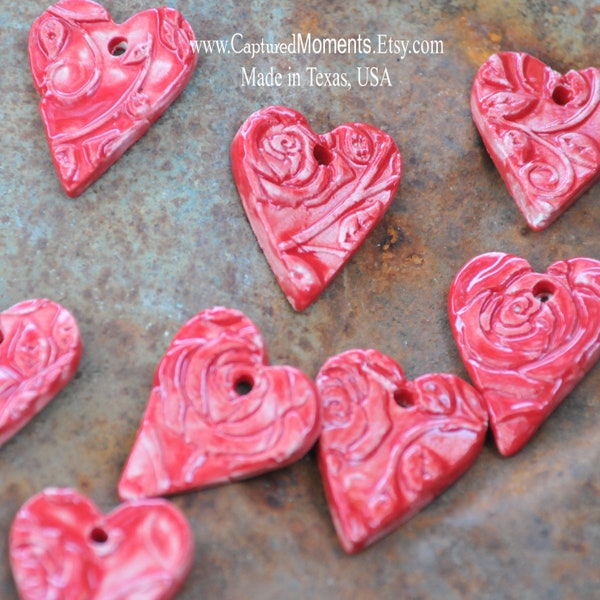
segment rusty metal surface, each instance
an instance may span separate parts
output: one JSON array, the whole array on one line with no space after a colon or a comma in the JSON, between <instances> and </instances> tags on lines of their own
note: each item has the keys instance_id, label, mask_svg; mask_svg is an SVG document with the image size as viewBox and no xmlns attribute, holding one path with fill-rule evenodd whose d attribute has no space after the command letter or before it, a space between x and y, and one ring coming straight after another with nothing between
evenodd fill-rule
<instances>
[{"instance_id":1,"label":"rusty metal surface","mask_svg":"<svg viewBox=\"0 0 600 600\"><path fill-rule=\"evenodd\" d=\"M411 378L437 370L466 376L452 339L446 312L447 291L455 271L473 255L495 250L519 253L540 271L556 260L577 256L600 257L600 187L594 187L544 233L530 233L484 150L471 119L468 100L471 83L479 64L494 50L528 51L560 71L598 64L597 41L600 31L600 6L590 2L463 1L377 2L175 2L201 39L227 39L239 31L249 41L286 41L294 32L333 38L386 35L406 40L443 40L444 54L399 56L203 54L195 77L181 97L135 146L79 199L69 200L61 191L48 154L27 61L27 36L30 24L47 6L47 0L18 3L0 1L2 73L0 80L0 131L3 139L0 172L0 295L3 309L28 297L47 296L71 309L79 322L86 350L76 379L31 423L0 450L0 598L17 598L8 564L7 533L17 508L46 486L75 486L107 512L117 504L116 485L146 404L155 367L178 327L201 309L220 304L243 310L263 331L273 364L293 364L313 376L328 356L355 347L375 347L397 359ZM359 556L345 557L334 535L313 454L288 469L248 481L172 498L192 522L197 550L194 568L179 598L187 600L202 598L406 598L485 599L592 598L600 585L597 561L600 551L600 368L596 367L551 417L525 449L513 458L502 459L489 441L474 467L454 486L410 522ZM404 158L404 176L399 192L382 223L319 300L303 314L295 314L279 290L243 213L230 172L228 147L244 117L267 104L286 104L304 113L318 133L346 121L367 121L392 134ZM242 87L241 67L304 72L311 65L330 72L353 72L356 65L387 67L392 86L343 89L320 87ZM118 22L151 5L138 1L104 2Z\"/></svg>"}]
</instances>

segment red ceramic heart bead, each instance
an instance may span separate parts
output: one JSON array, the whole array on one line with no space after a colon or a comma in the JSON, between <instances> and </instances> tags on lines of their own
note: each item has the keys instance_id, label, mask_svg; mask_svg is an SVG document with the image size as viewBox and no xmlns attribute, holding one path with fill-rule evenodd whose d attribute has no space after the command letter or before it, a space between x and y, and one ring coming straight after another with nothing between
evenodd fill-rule
<instances>
[{"instance_id":1,"label":"red ceramic heart bead","mask_svg":"<svg viewBox=\"0 0 600 600\"><path fill-rule=\"evenodd\" d=\"M192 567L194 551L191 529L182 513L173 505L162 499L132 501L118 507L106 516L88 499L71 489L50 488L28 500L18 512L11 527L9 543L10 562L21 600L168 600L174 598Z\"/></svg>"},{"instance_id":2,"label":"red ceramic heart bead","mask_svg":"<svg viewBox=\"0 0 600 600\"><path fill-rule=\"evenodd\" d=\"M583 257L553 263L544 274L534 272L527 261L514 255L502 253L489 253L473 258L456 275L449 292L449 316L457 346L473 383L482 394L488 409L491 427L500 453L505 456L512 455L524 446L542 423L584 376L600 355L600 262Z\"/></svg>"},{"instance_id":3,"label":"red ceramic heart bead","mask_svg":"<svg viewBox=\"0 0 600 600\"><path fill-rule=\"evenodd\" d=\"M473 118L491 157L529 226L534 230L542 230L552 223L582 194L596 181L600 173L600 112L598 108L600 97L600 70L593 68L560 74L529 54L514 52L503 52L491 56L480 68L474 81L471 97L471 106Z\"/></svg>"},{"instance_id":4,"label":"red ceramic heart bead","mask_svg":"<svg viewBox=\"0 0 600 600\"><path fill-rule=\"evenodd\" d=\"M370 125L362 123L345 124L324 135L314 133L303 115L294 110L278 106L271 106L256 112L247 119L235 136L231 146L231 160L234 178L249 221L280 286L295 310L302 311L314 301L356 251L371 230L379 221L393 199L401 179L401 156L391 136Z\"/></svg>"},{"instance_id":5,"label":"red ceramic heart bead","mask_svg":"<svg viewBox=\"0 0 600 600\"><path fill-rule=\"evenodd\" d=\"M157 369L148 405L135 442L119 482L118 492L122 499L169 494L207 487L249 477L290 464L303 456L315 443L320 431L320 409L314 382L297 369L287 366L268 366L268 356L260 331L245 315L233 309L217 307L201 312L185 324L172 341Z\"/></svg>"},{"instance_id":6,"label":"red ceramic heart bead","mask_svg":"<svg viewBox=\"0 0 600 600\"><path fill-rule=\"evenodd\" d=\"M74 375L79 364L83 348L77 324L73 316L63 307L47 299L31 299L15 305L0 314L0 447L50 402Z\"/></svg>"},{"instance_id":7,"label":"red ceramic heart bead","mask_svg":"<svg viewBox=\"0 0 600 600\"><path fill-rule=\"evenodd\" d=\"M316 379L323 406L323 429L319 443L319 462L331 515L341 544L347 553L356 553L371 544L413 516L441 493L469 468L479 454L484 442L487 429L487 418L480 396L474 388L456 376L448 374L428 374L411 381L407 380L398 364L378 350L349 350L326 361Z\"/></svg>"},{"instance_id":8,"label":"red ceramic heart bead","mask_svg":"<svg viewBox=\"0 0 600 600\"><path fill-rule=\"evenodd\" d=\"M132 145L138 140L175 99L189 82L199 57L191 51L190 42L194 37L191 27L177 10L164 7L140 12L122 24L115 24L103 6L89 0L62 0L49 8L33 23L29 37L30 64L35 86L41 97L40 110L53 160L60 180L67 194L72 197L79 195L100 176Z\"/></svg>"}]
</instances>

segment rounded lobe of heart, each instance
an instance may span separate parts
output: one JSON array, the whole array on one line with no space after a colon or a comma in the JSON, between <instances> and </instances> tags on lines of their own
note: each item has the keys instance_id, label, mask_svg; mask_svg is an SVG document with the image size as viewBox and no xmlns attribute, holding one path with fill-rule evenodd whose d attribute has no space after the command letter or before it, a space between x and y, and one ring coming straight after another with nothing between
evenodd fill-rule
<instances>
[{"instance_id":1,"label":"rounded lobe of heart","mask_svg":"<svg viewBox=\"0 0 600 600\"><path fill-rule=\"evenodd\" d=\"M288 107L270 106L256 112L245 121L233 139L230 152L233 175L246 213L261 248L280 286L295 310L301 311L312 304L358 248L386 211L400 184L402 169L400 154L392 138L382 131L365 123L352 123L341 125L325 135L316 135L302 114Z\"/></svg>"},{"instance_id":2,"label":"rounded lobe of heart","mask_svg":"<svg viewBox=\"0 0 600 600\"><path fill-rule=\"evenodd\" d=\"M19 303L0 313L0 446L19 431L55 397L74 375L79 364L83 348L76 320L70 312L60 305L47 299L31 299Z\"/></svg>"},{"instance_id":3,"label":"rounded lobe of heart","mask_svg":"<svg viewBox=\"0 0 600 600\"><path fill-rule=\"evenodd\" d=\"M478 392L466 382L451 374L428 374L411 381L407 381L400 366L390 358L374 349L348 351L328 359L319 372L316 381L322 403L323 427L318 448L319 464L332 519L342 547L347 553L356 553L371 545L415 515L459 478L477 458L483 445L487 428L487 415Z\"/></svg>"},{"instance_id":4,"label":"rounded lobe of heart","mask_svg":"<svg viewBox=\"0 0 600 600\"><path fill-rule=\"evenodd\" d=\"M165 7L141 11L122 24L115 24L103 7L89 0L62 0L49 8L33 23L29 37L29 55L34 84L41 97L40 110L52 158L62 185L69 196L74 197L80 194L99 177L132 145L145 133L188 84L198 61L198 55L192 52L189 42L195 38L191 27L177 10Z\"/></svg>"},{"instance_id":5,"label":"rounded lobe of heart","mask_svg":"<svg viewBox=\"0 0 600 600\"><path fill-rule=\"evenodd\" d=\"M529 54L517 52L503 52L491 56L480 68L474 80L471 96L471 108L474 121L492 159L526 221L533 230L539 231L549 226L580 196L596 182L600 172L600 148L598 104L600 100L600 70L593 68L560 74Z\"/></svg>"},{"instance_id":6,"label":"rounded lobe of heart","mask_svg":"<svg viewBox=\"0 0 600 600\"><path fill-rule=\"evenodd\" d=\"M46 600L51 597L66 600L92 599L97 600L168 600L173 599L191 570L194 554L193 536L185 516L173 505L161 499L140 500L122 504L106 516L87 498L74 490L66 488L48 488L27 501L17 513L11 526L9 537L9 559L21 600Z\"/></svg>"},{"instance_id":7,"label":"rounded lobe of heart","mask_svg":"<svg viewBox=\"0 0 600 600\"><path fill-rule=\"evenodd\" d=\"M305 455L315 443L320 431L320 408L314 383L299 370L288 366L269 366L263 339L258 329L243 313L230 308L216 307L200 313L186 324L175 337L158 367L148 405L135 441L119 482L118 491L122 499L170 494L208 487L250 477L290 464Z\"/></svg>"},{"instance_id":8,"label":"rounded lobe of heart","mask_svg":"<svg viewBox=\"0 0 600 600\"><path fill-rule=\"evenodd\" d=\"M556 262L543 274L534 272L527 261L512 254L488 253L471 259L455 276L449 295L449 312L452 329L459 351L474 385L480 390L488 408L491 426L499 452L506 457L514 454L524 446L543 422L585 375L600 355L600 262L591 259L579 258Z\"/></svg>"}]
</instances>

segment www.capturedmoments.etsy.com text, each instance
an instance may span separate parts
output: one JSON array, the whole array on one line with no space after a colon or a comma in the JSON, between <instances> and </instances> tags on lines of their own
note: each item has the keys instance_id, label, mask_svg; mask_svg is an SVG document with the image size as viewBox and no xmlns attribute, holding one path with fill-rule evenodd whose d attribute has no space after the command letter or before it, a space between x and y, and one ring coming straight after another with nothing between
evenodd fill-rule
<instances>
[{"instance_id":1,"label":"www.capturedmoments.etsy.com text","mask_svg":"<svg viewBox=\"0 0 600 600\"><path fill-rule=\"evenodd\" d=\"M444 54L444 45L443 40L411 40L396 38L387 34L377 34L372 37L360 35L346 38L322 37L315 36L310 33L305 34L295 33L286 41L276 42L267 41L263 38L257 41L247 40L243 33L237 32L225 39L201 40L195 39L190 42L193 53L207 54L224 54L244 55L253 58L260 55L286 54L291 55L314 55L337 54L366 55L392 55L402 60L411 55L433 55Z\"/></svg>"}]
</instances>

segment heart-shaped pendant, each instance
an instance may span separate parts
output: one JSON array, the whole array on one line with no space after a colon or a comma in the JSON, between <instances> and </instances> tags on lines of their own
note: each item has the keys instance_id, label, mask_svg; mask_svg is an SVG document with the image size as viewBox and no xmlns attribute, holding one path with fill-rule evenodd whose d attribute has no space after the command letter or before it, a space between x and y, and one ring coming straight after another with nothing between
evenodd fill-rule
<instances>
[{"instance_id":1,"label":"heart-shaped pendant","mask_svg":"<svg viewBox=\"0 0 600 600\"><path fill-rule=\"evenodd\" d=\"M11 527L9 543L10 563L21 600L134 600L168 600L173 598L184 582L193 564L194 549L192 533L186 518L174 505L162 499L140 500L123 504L105 516L88 498L71 489L49 488L26 502L16 515Z\"/></svg>"},{"instance_id":2,"label":"heart-shaped pendant","mask_svg":"<svg viewBox=\"0 0 600 600\"><path fill-rule=\"evenodd\" d=\"M288 366L268 366L268 356L260 330L244 315L235 309L216 307L201 312L185 324L172 341L157 369L147 408L135 442L119 482L118 491L122 499L163 495L203 488L250 477L288 465L302 457L315 443L320 432L320 407L314 382L299 370Z\"/></svg>"},{"instance_id":3,"label":"heart-shaped pendant","mask_svg":"<svg viewBox=\"0 0 600 600\"><path fill-rule=\"evenodd\" d=\"M577 258L553 263L544 274L534 272L527 261L514 255L502 253L489 253L473 258L456 275L449 292L449 318L458 349L473 383L481 393L487 406L491 426L499 452L505 456L512 455L524 446L542 423L584 376L600 355L600 261L586 258Z\"/></svg>"},{"instance_id":4,"label":"heart-shaped pendant","mask_svg":"<svg viewBox=\"0 0 600 600\"><path fill-rule=\"evenodd\" d=\"M0 446L21 429L56 396L74 375L78 367L83 349L77 324L73 316L63 307L47 299L33 299L19 303L0 313Z\"/></svg>"},{"instance_id":5,"label":"heart-shaped pendant","mask_svg":"<svg viewBox=\"0 0 600 600\"><path fill-rule=\"evenodd\" d=\"M260 245L280 286L295 310L302 311L314 301L356 251L391 203L400 183L402 166L400 154L391 136L370 125L362 123L345 124L324 135L315 134L302 114L289 108L272 106L256 112L247 119L235 136L231 146L231 159L233 174L244 209Z\"/></svg>"},{"instance_id":6,"label":"heart-shaped pendant","mask_svg":"<svg viewBox=\"0 0 600 600\"><path fill-rule=\"evenodd\" d=\"M600 69L592 68L560 74L528 54L516 52L503 52L491 56L480 68L474 81L471 97L471 108L474 121L492 159L529 226L536 231L546 228L595 182L600 174L600 112L598 108L600 97Z\"/></svg>"},{"instance_id":7,"label":"heart-shaped pendant","mask_svg":"<svg viewBox=\"0 0 600 600\"><path fill-rule=\"evenodd\" d=\"M60 180L67 194L72 197L79 195L98 178L132 145L141 137L183 90L193 74L198 58L191 48L190 42L194 37L191 27L177 10L165 7L142 11L122 24L115 24L103 6L89 0L62 0L49 8L33 23L29 37L29 55L34 84L41 97L40 109L52 158Z\"/></svg>"},{"instance_id":8,"label":"heart-shaped pendant","mask_svg":"<svg viewBox=\"0 0 600 600\"><path fill-rule=\"evenodd\" d=\"M427 374L412 381L406 380L401 366L375 349L348 351L328 359L321 369L316 380L323 408L323 429L319 443L319 463L332 518L343 549L349 553L355 553L373 543L413 516L447 488L470 467L479 454L484 442L487 429L487 417L480 394L470 385L452 374Z\"/></svg>"}]
</instances>

